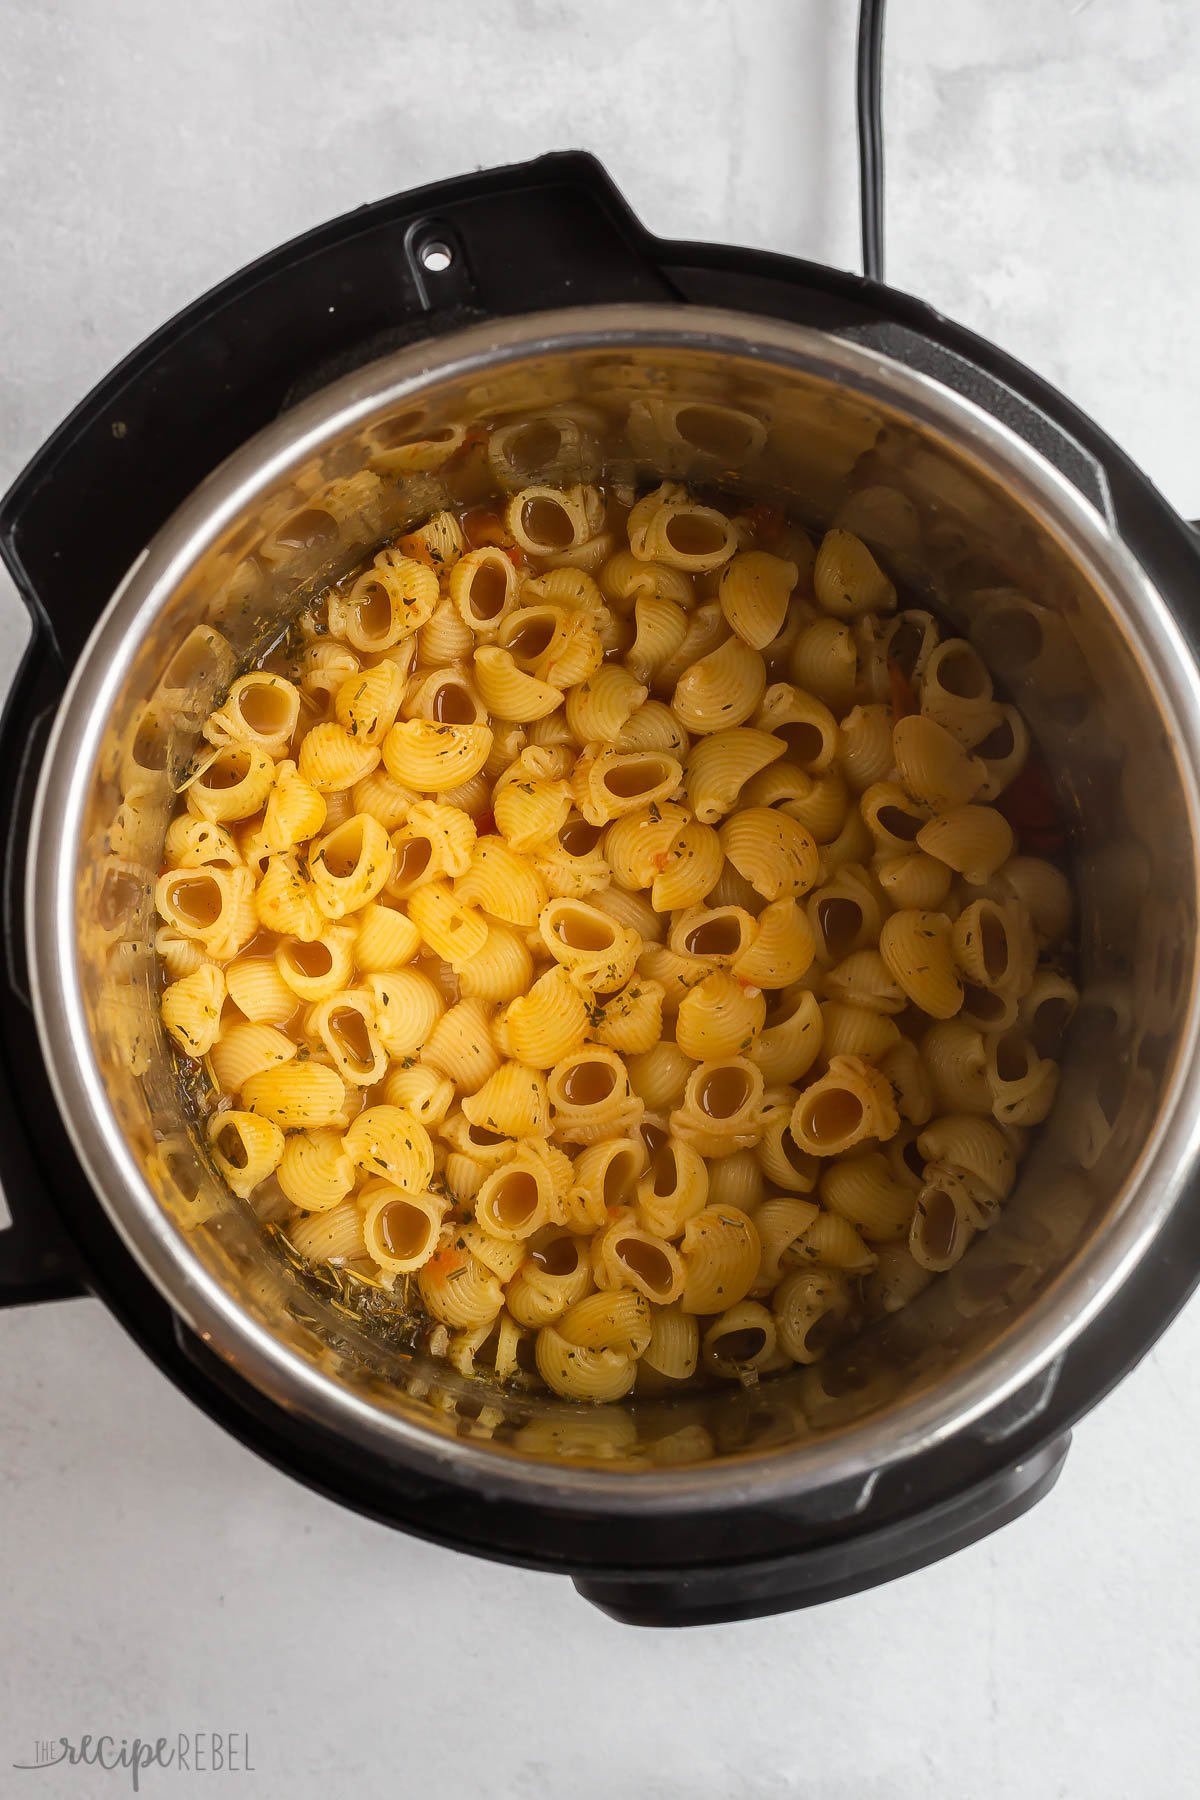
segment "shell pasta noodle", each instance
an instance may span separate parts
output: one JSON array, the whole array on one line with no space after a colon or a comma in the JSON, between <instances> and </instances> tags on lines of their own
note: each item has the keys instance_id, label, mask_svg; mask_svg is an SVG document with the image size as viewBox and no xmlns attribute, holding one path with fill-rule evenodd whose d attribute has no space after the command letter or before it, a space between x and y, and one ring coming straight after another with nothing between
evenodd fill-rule
<instances>
[{"instance_id":1,"label":"shell pasta noodle","mask_svg":"<svg viewBox=\"0 0 1200 1800\"><path fill-rule=\"evenodd\" d=\"M722 506L674 481L617 497L592 484L523 486L502 455L504 497L464 514L438 509L302 608L296 628L221 693L180 782L155 888L162 1024L199 1099L210 1162L236 1203L283 1240L292 1268L349 1272L457 1373L596 1405L712 1382L751 1384L817 1361L948 1271L1003 1212L1027 1141L1055 1105L1061 1038L1080 998L1070 976L1071 882L1006 797L1035 748L972 642L915 609L853 524L852 495L824 536L787 524L785 556L768 507Z\"/></svg>"}]
</instances>

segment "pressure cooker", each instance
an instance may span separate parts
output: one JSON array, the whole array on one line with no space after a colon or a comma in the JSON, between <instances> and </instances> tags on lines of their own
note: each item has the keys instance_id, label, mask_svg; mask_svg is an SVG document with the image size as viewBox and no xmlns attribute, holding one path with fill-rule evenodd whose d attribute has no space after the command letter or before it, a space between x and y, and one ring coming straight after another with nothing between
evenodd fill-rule
<instances>
[{"instance_id":1,"label":"pressure cooker","mask_svg":"<svg viewBox=\"0 0 1200 1800\"><path fill-rule=\"evenodd\" d=\"M921 303L874 281L760 251L657 240L641 227L595 160L563 153L365 206L267 256L187 308L102 381L37 453L0 506L0 549L33 631L0 726L3 960L0 1018L0 1174L13 1222L0 1236L0 1297L10 1305L95 1293L174 1382L228 1430L290 1475L377 1520L462 1551L570 1575L583 1595L620 1620L673 1624L743 1617L822 1601L897 1576L967 1544L1030 1507L1056 1480L1076 1421L1148 1350L1200 1275L1196 1086L1200 556L1195 535L1097 426L1025 368ZM978 594L1015 591L1033 601L1037 641L999 644L1001 677L1031 724L1069 824L1080 903L1078 1009L1058 1098L1001 1219L944 1279L819 1363L760 1381L591 1409L468 1376L423 1355L387 1316L294 1264L213 1173L157 1015L152 892L175 782L230 671L280 636L305 598L436 506L464 503L461 445L485 446L496 483L677 480L781 508L817 529L850 503L874 517L871 546L907 591L970 636Z\"/></svg>"}]
</instances>

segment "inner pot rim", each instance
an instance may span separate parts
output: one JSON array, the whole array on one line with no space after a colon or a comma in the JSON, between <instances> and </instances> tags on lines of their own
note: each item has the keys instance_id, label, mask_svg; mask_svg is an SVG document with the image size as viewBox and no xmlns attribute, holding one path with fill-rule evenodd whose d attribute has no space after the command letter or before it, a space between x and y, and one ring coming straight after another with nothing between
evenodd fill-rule
<instances>
[{"instance_id":1,"label":"inner pot rim","mask_svg":"<svg viewBox=\"0 0 1200 1800\"><path fill-rule=\"evenodd\" d=\"M446 1436L371 1405L303 1360L244 1310L193 1254L147 1184L113 1114L91 1046L77 955L75 889L84 813L102 734L140 642L192 567L250 505L329 444L446 381L556 352L697 350L780 367L844 386L908 416L921 430L1014 495L1067 554L1121 624L1139 633L1130 646L1171 738L1189 821L1194 882L1200 841L1200 673L1167 606L1135 558L1089 501L1025 440L954 390L859 342L757 316L688 306L636 305L567 309L481 325L393 353L320 391L241 447L188 498L135 562L102 615L72 674L48 743L34 807L26 896L32 996L39 1038L64 1124L97 1196L132 1256L187 1324L261 1392L288 1410L409 1466L467 1479L479 1493L633 1512L768 1502L870 1477L965 1430L1058 1358L1115 1295L1173 1211L1200 1146L1200 1109L1187 1111L1200 1037L1196 950L1188 980L1187 1012L1155 1123L1100 1233L983 1354L896 1407L800 1444L672 1470L617 1471L536 1461L500 1445Z\"/></svg>"}]
</instances>

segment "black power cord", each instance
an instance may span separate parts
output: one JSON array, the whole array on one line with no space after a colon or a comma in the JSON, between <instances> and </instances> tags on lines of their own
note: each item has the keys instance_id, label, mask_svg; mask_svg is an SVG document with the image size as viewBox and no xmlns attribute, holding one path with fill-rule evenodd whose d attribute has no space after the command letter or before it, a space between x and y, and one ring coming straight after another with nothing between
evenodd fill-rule
<instances>
[{"instance_id":1,"label":"black power cord","mask_svg":"<svg viewBox=\"0 0 1200 1800\"><path fill-rule=\"evenodd\" d=\"M856 84L861 228L863 273L868 278L882 283L884 276L884 172L882 119L882 47L885 0L860 0L857 46L857 77Z\"/></svg>"}]
</instances>

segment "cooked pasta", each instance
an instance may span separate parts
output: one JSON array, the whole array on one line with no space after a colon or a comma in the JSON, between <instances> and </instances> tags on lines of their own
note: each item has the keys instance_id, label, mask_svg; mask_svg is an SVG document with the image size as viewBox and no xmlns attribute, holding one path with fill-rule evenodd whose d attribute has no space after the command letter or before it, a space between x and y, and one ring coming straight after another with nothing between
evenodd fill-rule
<instances>
[{"instance_id":1,"label":"cooked pasta","mask_svg":"<svg viewBox=\"0 0 1200 1800\"><path fill-rule=\"evenodd\" d=\"M818 545L796 525L767 532L753 510L726 513L671 479L647 494L545 484L560 468L595 473L589 434L556 411L495 430L485 456L505 491L495 510L436 511L307 606L295 642L228 681L181 782L155 889L163 1028L208 1095L204 1132L215 1171L305 1262L346 1268L424 1329L426 1348L469 1377L540 1385L566 1400L604 1403L698 1379L747 1383L820 1358L868 1319L903 1307L992 1225L1013 1186L1026 1135L1053 1107L1062 1040L1080 995L1062 965L1075 898L1064 871L1010 824L1010 788L1032 752L1024 719L998 695L976 645L902 603L886 559L913 555L920 520L905 497L880 487L849 497ZM111 846L123 855L152 767L157 715L125 757L133 783ZM380 473L438 469L463 446L456 434L380 451ZM635 405L637 429L670 449L686 442L671 407L647 397ZM332 485L318 504L333 517L353 500Z\"/></svg>"}]
</instances>

